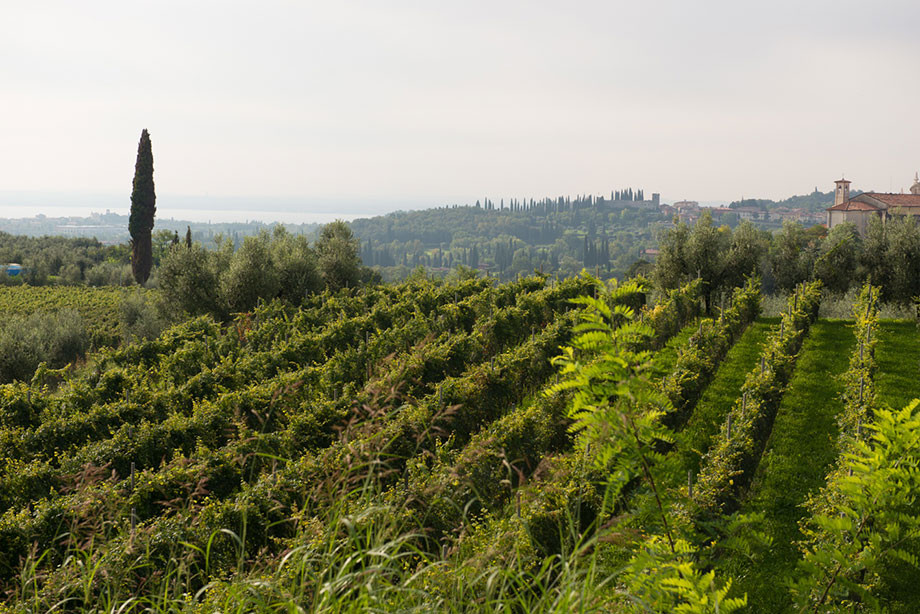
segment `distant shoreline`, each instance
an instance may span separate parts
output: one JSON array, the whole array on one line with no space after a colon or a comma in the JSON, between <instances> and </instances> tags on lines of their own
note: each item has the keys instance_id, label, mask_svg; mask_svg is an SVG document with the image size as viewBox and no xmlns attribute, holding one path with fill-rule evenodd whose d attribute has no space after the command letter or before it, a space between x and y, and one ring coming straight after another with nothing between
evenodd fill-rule
<instances>
[{"instance_id":1,"label":"distant shoreline","mask_svg":"<svg viewBox=\"0 0 920 614\"><path fill-rule=\"evenodd\" d=\"M320 213L300 211L186 209L176 209L164 208L157 211L157 219L178 222L211 223L245 223L260 222L266 224L280 223L291 224L319 224L341 219L349 221L362 217L371 217L365 214L343 213ZM0 206L0 225L4 222L33 220L42 216L48 219L63 220L69 219L82 220L90 219L110 213L127 216L129 211L126 207L123 211L99 210L99 207L67 206L50 207L42 206Z\"/></svg>"}]
</instances>

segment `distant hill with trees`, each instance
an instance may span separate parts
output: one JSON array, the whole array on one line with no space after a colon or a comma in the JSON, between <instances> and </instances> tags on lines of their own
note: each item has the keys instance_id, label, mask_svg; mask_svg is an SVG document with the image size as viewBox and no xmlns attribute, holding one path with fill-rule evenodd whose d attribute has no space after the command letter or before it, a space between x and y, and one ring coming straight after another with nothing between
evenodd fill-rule
<instances>
[{"instance_id":1,"label":"distant hill with trees","mask_svg":"<svg viewBox=\"0 0 920 614\"><path fill-rule=\"evenodd\" d=\"M729 207L735 209L741 207L754 207L768 210L781 208L796 209L800 208L812 212L822 212L828 207L832 206L834 201L834 191L822 192L816 188L812 193L805 195L795 195L780 201L776 201L768 199L743 199L731 202Z\"/></svg>"},{"instance_id":2,"label":"distant hill with trees","mask_svg":"<svg viewBox=\"0 0 920 614\"><path fill-rule=\"evenodd\" d=\"M486 272L492 276L506 280L538 270L551 274L572 275L586 267L605 277L624 277L645 249L655 247L660 231L672 225L671 215L661 209L655 201L645 199L644 191L628 188L612 192L610 197L585 196L494 201L485 199L472 206L450 206L417 211L397 212L372 218L354 220L350 225L361 244L361 256L365 265L375 267L385 279L395 280L405 277L418 267L445 274L461 265Z\"/></svg>"},{"instance_id":3,"label":"distant hill with trees","mask_svg":"<svg viewBox=\"0 0 920 614\"><path fill-rule=\"evenodd\" d=\"M454 205L392 213L348 222L358 243L361 262L389 281L404 279L421 267L429 275L446 276L463 266L505 281L537 271L567 277L585 269L605 278L624 278L639 272L648 273L654 263L660 237L675 225L675 210L650 198L643 189L623 188L604 196L583 195L536 199L481 199L472 205ZM128 241L128 216L108 212L87 218L47 218L42 216L21 220L0 220L0 229L19 235L84 235L99 231L98 239L34 238L0 234L0 263L17 262L24 266L33 285L56 281L97 285L130 284L130 250L127 245L102 245ZM241 249L246 237L273 232L273 226L283 226L288 233L313 242L319 240L320 224L218 223L214 224L158 218L152 233L152 262L156 268L172 243L190 232L190 239L207 251ZM730 209L753 207L768 211L801 209L815 213L830 205L834 194L816 191L810 194L793 196L783 200L745 199L731 203ZM743 218L738 212L712 209L714 223L735 228ZM752 220L756 227L778 233L784 215L771 215Z\"/></svg>"}]
</instances>

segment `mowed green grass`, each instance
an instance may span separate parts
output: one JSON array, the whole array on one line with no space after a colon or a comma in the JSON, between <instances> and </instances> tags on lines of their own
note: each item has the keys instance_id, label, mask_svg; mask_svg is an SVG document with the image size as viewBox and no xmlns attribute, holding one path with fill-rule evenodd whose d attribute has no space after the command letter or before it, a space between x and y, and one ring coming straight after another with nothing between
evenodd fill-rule
<instances>
[{"instance_id":1,"label":"mowed green grass","mask_svg":"<svg viewBox=\"0 0 920 614\"><path fill-rule=\"evenodd\" d=\"M877 390L880 400L897 409L904 407L912 399L920 397L920 331L914 321L904 321L886 320L880 322L878 342L876 346L876 355L878 366L876 377Z\"/></svg>"},{"instance_id":2,"label":"mowed green grass","mask_svg":"<svg viewBox=\"0 0 920 614\"><path fill-rule=\"evenodd\" d=\"M843 406L840 396L843 390L841 377L846 371L856 343L851 322L839 320L820 320L813 325L799 355L791 381L782 399L767 446L756 472L744 511L764 513L767 531L773 541L769 556L754 563L744 558L733 561L731 565L738 581L738 590L747 592L751 612L785 612L790 606L787 593L780 579L794 572L799 555L795 542L801 538L797 523L805 512L802 506L809 493L819 490L824 483L826 475L837 456L838 428L836 418Z\"/></svg>"},{"instance_id":3,"label":"mowed green grass","mask_svg":"<svg viewBox=\"0 0 920 614\"><path fill-rule=\"evenodd\" d=\"M698 473L702 456L709 450L712 438L716 434L733 404L740 395L740 390L748 373L758 364L762 346L771 328L779 322L779 318L759 318L751 324L727 354L717 371L712 381L703 393L687 423L677 438L677 452L679 456L679 465L683 475L688 470Z\"/></svg>"}]
</instances>

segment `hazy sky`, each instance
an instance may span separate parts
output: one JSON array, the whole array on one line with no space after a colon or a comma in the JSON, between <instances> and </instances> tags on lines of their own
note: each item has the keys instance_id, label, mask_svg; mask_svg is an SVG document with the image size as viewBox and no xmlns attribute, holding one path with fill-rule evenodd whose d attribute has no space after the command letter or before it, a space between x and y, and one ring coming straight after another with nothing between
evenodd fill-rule
<instances>
[{"instance_id":1,"label":"hazy sky","mask_svg":"<svg viewBox=\"0 0 920 614\"><path fill-rule=\"evenodd\" d=\"M151 130L160 208L179 196L287 199L317 208L355 208L357 203L448 204L501 198L583 193L602 194L626 185L661 192L665 199L730 200L743 196L777 198L831 187L843 172L857 188L901 191L920 167L920 2L850 1L503 2L499 0L451 2L208 2L128 1L4 2L0 11L0 194L38 192L59 194L62 205L81 194L105 194L127 205L140 130Z\"/></svg>"}]
</instances>

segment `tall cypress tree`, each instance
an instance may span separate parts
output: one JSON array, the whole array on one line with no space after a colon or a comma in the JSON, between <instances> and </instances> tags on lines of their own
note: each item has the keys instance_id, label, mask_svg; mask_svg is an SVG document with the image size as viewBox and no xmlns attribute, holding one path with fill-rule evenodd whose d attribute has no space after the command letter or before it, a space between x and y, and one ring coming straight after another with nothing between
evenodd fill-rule
<instances>
[{"instance_id":1,"label":"tall cypress tree","mask_svg":"<svg viewBox=\"0 0 920 614\"><path fill-rule=\"evenodd\" d=\"M137 283L142 284L148 280L152 266L152 229L154 225L155 207L155 193L153 177L153 161L151 143L148 131L144 128L139 141L131 199L131 206L129 222L129 229L132 245L132 272Z\"/></svg>"}]
</instances>

